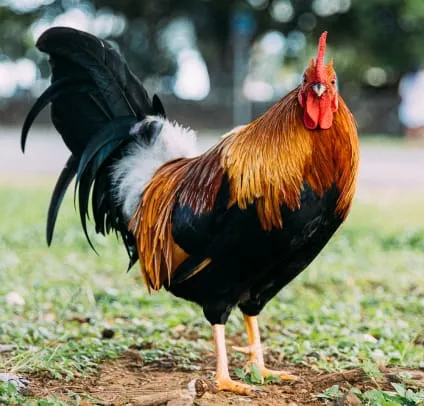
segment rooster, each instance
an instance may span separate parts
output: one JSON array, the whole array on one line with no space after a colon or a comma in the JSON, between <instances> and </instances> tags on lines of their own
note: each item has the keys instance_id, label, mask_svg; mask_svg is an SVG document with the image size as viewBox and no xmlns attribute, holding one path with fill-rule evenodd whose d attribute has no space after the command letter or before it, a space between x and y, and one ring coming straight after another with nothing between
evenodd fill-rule
<instances>
[{"instance_id":1,"label":"rooster","mask_svg":"<svg viewBox=\"0 0 424 406\"><path fill-rule=\"evenodd\" d=\"M264 376L277 375L282 379L292 380L296 377L284 371L269 370L264 363L257 317L269 300L312 262L346 218L354 195L358 169L359 151L355 119L338 93L333 61L325 65L326 31L320 36L316 59L311 59L299 85L252 123L235 129L221 138L217 144L201 155L197 150L195 133L167 119L163 105L156 94L151 98L121 56L110 44L87 33L68 28L57 27L46 30L35 46L49 55L52 72L51 86L37 100L24 122L21 141L24 152L28 132L35 118L46 105L51 103L51 119L71 154L59 177L50 202L47 221L47 240L50 245L58 212L66 190L74 178L82 228L90 244L86 221L91 207L96 233L106 234L113 230L120 234L129 256L129 268L139 260L144 281L149 291L164 288L177 296L198 304L213 327L216 356L216 388L250 395L255 387L231 379L229 372L224 327L231 311L238 306L243 314L249 346L240 348L249 354L249 364L255 363Z\"/></svg>"}]
</instances>

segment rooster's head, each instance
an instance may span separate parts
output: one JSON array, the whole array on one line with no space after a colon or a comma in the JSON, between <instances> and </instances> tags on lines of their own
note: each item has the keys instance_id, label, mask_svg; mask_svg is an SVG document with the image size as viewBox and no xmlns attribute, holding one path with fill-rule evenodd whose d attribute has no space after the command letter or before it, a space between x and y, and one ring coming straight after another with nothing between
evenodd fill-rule
<instances>
[{"instance_id":1,"label":"rooster's head","mask_svg":"<svg viewBox=\"0 0 424 406\"><path fill-rule=\"evenodd\" d=\"M318 52L316 60L311 59L309 66L304 73L302 82L298 96L299 103L304 110L304 123L307 128L312 130L317 128L326 129L331 127L333 119L333 113L337 112L338 104L338 95L336 74L334 70L332 59L326 66L324 61L327 32L324 32L319 39Z\"/></svg>"}]
</instances>

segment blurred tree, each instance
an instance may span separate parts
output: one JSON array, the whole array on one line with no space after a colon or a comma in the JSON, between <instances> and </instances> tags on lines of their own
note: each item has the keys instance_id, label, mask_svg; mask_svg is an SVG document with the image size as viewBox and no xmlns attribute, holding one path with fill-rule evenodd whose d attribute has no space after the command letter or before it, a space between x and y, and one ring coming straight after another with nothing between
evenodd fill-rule
<instances>
[{"instance_id":1,"label":"blurred tree","mask_svg":"<svg viewBox=\"0 0 424 406\"><path fill-rule=\"evenodd\" d=\"M31 13L18 14L7 6L0 6L0 22L1 20L0 29L0 53L2 58L8 57L12 59L16 59L23 56L29 48L33 46L33 42L28 39L27 30L30 24L40 16L40 12L35 11Z\"/></svg>"},{"instance_id":2,"label":"blurred tree","mask_svg":"<svg viewBox=\"0 0 424 406\"><path fill-rule=\"evenodd\" d=\"M104 35L119 44L134 70L141 76L171 77L177 68L177 53L172 50L174 42L178 43L178 33L169 31L169 26L177 18L185 18L193 24L195 35L193 41L205 60L211 77L212 86L228 86L231 80L232 62L231 19L235 10L242 8L250 10L255 17L256 38L271 30L277 30L288 36L298 34L314 46L318 35L324 30L328 30L331 53L337 61L337 68L344 81L358 81L358 76L367 83L376 86L394 85L403 73L424 59L424 47L421 42L424 35L424 0L197 0L32 0L33 6L26 9L19 8L19 0L4 0L0 9L0 19L1 53L14 59L25 55L38 62L36 53L26 51L33 46L33 39L29 29L38 21L52 22L55 17L73 8L83 8L94 14L108 11L122 14L126 20L126 28L117 35ZM298 61L310 54L310 50L300 49L298 53L289 54L285 62ZM20 3L31 4L30 0Z\"/></svg>"}]
</instances>

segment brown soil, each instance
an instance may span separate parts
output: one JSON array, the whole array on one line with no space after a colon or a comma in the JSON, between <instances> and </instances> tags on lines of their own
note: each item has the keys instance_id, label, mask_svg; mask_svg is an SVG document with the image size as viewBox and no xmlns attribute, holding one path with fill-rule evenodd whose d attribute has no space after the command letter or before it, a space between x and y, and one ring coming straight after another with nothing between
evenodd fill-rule
<instances>
[{"instance_id":1,"label":"brown soil","mask_svg":"<svg viewBox=\"0 0 424 406\"><path fill-rule=\"evenodd\" d=\"M155 398L173 390L171 398L175 398L192 379L201 379L206 385L206 393L200 398L195 399L194 404L199 406L230 405L236 406L241 405L281 406L288 405L320 405L324 404L316 395L336 384L344 391L354 386L362 391L377 388L391 390L390 382L399 382L398 373L408 371L415 382L411 386L424 388L424 371L399 368L387 368L382 370L383 378L374 381L364 374L362 370L356 369L335 373L316 371L308 367L286 366L287 370L301 378L294 383L283 383L266 385L260 395L252 397L244 397L225 392L216 393L213 388L213 365L194 372L187 372L172 369L169 365L144 365L139 352L130 350L117 360L104 362L95 376L66 383L39 376L31 376L30 394L41 398L56 397L65 401L71 401L70 393L82 394L82 399L88 399L86 395L92 396L91 400L82 400L80 405L134 405L192 405L192 401L181 398L180 403L154 402ZM358 398L351 394L346 398L339 399L334 405L352 406L361 404ZM203 359L204 365L210 364L208 359Z\"/></svg>"}]
</instances>

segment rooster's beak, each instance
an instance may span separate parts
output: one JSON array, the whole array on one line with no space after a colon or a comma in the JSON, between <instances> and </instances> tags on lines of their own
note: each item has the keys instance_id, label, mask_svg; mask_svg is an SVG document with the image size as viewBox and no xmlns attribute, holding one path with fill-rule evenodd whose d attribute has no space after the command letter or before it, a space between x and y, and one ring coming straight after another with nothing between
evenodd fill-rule
<instances>
[{"instance_id":1,"label":"rooster's beak","mask_svg":"<svg viewBox=\"0 0 424 406\"><path fill-rule=\"evenodd\" d=\"M321 83L317 83L312 86L312 90L315 92L318 97L321 97L323 93L327 90L326 86Z\"/></svg>"}]
</instances>

